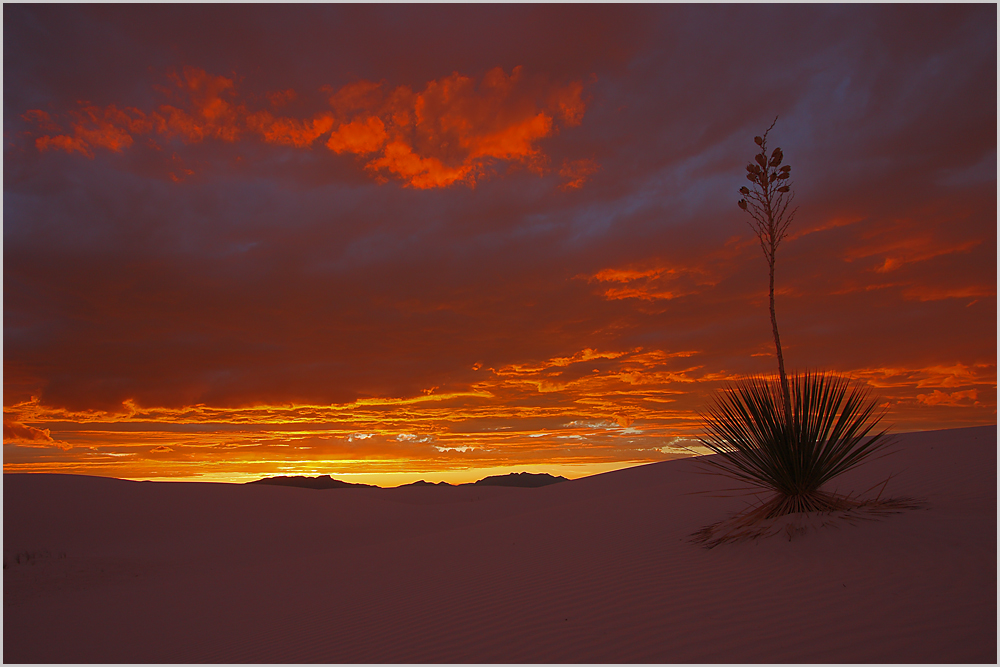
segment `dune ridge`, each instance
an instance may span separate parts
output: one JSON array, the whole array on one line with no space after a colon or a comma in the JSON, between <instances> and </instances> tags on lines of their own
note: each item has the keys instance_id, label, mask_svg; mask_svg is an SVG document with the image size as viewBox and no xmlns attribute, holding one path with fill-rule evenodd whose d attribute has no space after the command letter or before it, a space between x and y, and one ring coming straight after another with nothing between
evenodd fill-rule
<instances>
[{"instance_id":1,"label":"dune ridge","mask_svg":"<svg viewBox=\"0 0 1000 667\"><path fill-rule=\"evenodd\" d=\"M333 494L282 486L136 482L80 476L4 475L4 662L996 662L996 426L900 435L895 454L871 462L838 481L842 489L861 491L895 473L884 493L923 498L927 507L869 521L819 526L816 517L801 517L793 533L708 550L691 542L691 533L744 507L750 498L730 493L733 481L705 472L698 459L673 460L532 489L489 486L412 486L389 489L346 488ZM45 552L34 565L8 562L8 554Z\"/></svg>"}]
</instances>

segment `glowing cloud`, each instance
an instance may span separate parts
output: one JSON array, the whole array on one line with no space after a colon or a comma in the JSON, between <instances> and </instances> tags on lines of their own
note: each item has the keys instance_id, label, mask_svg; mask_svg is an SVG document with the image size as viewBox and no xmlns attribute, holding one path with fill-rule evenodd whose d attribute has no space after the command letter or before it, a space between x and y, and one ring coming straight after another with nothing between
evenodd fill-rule
<instances>
[{"instance_id":1,"label":"glowing cloud","mask_svg":"<svg viewBox=\"0 0 1000 667\"><path fill-rule=\"evenodd\" d=\"M589 178L601 169L597 161L593 159L582 159L573 161L565 161L560 169L559 174L565 181L559 189L566 190L579 189L584 185Z\"/></svg>"},{"instance_id":2,"label":"glowing cloud","mask_svg":"<svg viewBox=\"0 0 1000 667\"><path fill-rule=\"evenodd\" d=\"M121 111L113 105L103 109L84 103L79 110L71 113L72 123L72 134L55 134L63 130L46 112L39 110L31 110L22 117L27 120L37 123L41 129L52 132L55 136L47 134L36 138L35 145L41 151L59 149L69 152L79 152L88 157L93 158L92 148L104 148L118 153L133 144L132 134L146 132L150 126L144 115L136 109Z\"/></svg>"},{"instance_id":3,"label":"glowing cloud","mask_svg":"<svg viewBox=\"0 0 1000 667\"><path fill-rule=\"evenodd\" d=\"M580 81L561 86L527 78L517 66L507 75L500 67L487 72L480 81L457 73L427 83L419 93L403 85L388 92L382 83L359 81L328 92L331 110L319 110L307 119L275 115L271 109L251 110L247 102L240 99L233 79L212 75L199 68L187 67L169 77L173 85L156 89L170 101L147 113L134 108L98 107L85 103L67 114L70 130L66 132L45 110L29 110L21 117L37 127L36 146L39 151L60 150L93 158L97 147L119 153L133 145L136 136L153 133L188 144L211 140L235 142L250 134L267 143L308 149L326 135L325 147L337 154L351 154L365 160L364 169L381 182L391 177L417 189L446 187L460 182L472 187L500 161L522 166L539 175L546 174L548 158L537 143L557 132L559 125L570 127L581 124L585 108ZM579 188L599 167L595 160L565 162L559 172L566 190ZM279 109L299 97L293 89L264 94L272 109Z\"/></svg>"},{"instance_id":4,"label":"glowing cloud","mask_svg":"<svg viewBox=\"0 0 1000 667\"><path fill-rule=\"evenodd\" d=\"M488 173L491 163L501 160L522 165L535 173L544 174L547 159L536 143L554 133L557 120L566 126L578 125L583 116L582 85L577 83L550 91L545 102L540 102L537 83L526 81L519 66L508 75L499 67L489 71L478 85L472 78L456 74L429 82L420 93L402 86L386 94L378 84L360 82L342 88L331 96L331 105L337 113L351 119L340 124L327 141L328 148L338 153L350 152L360 156L375 154L365 165L370 174L394 176L414 188L446 187L460 181L471 186Z\"/></svg>"},{"instance_id":5,"label":"glowing cloud","mask_svg":"<svg viewBox=\"0 0 1000 667\"><path fill-rule=\"evenodd\" d=\"M939 405L955 406L959 405L978 404L977 398L978 394L977 390L974 389L970 390L947 393L939 390L934 390L932 394L918 394L916 398L920 402L930 406Z\"/></svg>"},{"instance_id":6,"label":"glowing cloud","mask_svg":"<svg viewBox=\"0 0 1000 667\"><path fill-rule=\"evenodd\" d=\"M57 447L64 450L68 450L72 448L70 444L53 439L49 429L41 429L22 423L10 421L5 421L3 425L3 440L5 444L17 444L23 447Z\"/></svg>"},{"instance_id":7,"label":"glowing cloud","mask_svg":"<svg viewBox=\"0 0 1000 667\"><path fill-rule=\"evenodd\" d=\"M609 285L604 289L603 298L610 300L637 299L648 301L669 300L699 292L707 286L715 285L718 279L709 276L709 269L705 267L672 265L643 269L629 267L604 269L590 276L578 276L592 283Z\"/></svg>"},{"instance_id":8,"label":"glowing cloud","mask_svg":"<svg viewBox=\"0 0 1000 667\"><path fill-rule=\"evenodd\" d=\"M317 114L314 118L308 121L285 117L275 118L269 111L261 111L247 117L247 124L250 129L260 134L266 142L292 146L298 148L307 148L320 137L330 131L334 123L333 114L325 113Z\"/></svg>"}]
</instances>

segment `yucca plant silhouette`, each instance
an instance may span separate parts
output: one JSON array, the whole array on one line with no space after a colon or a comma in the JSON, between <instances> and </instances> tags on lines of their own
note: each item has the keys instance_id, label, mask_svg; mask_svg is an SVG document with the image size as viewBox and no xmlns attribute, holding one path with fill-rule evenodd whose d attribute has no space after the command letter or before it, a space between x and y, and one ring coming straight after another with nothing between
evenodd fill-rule
<instances>
[{"instance_id":1,"label":"yucca plant silhouette","mask_svg":"<svg viewBox=\"0 0 1000 667\"><path fill-rule=\"evenodd\" d=\"M755 517L772 519L789 513L854 509L865 502L823 491L822 486L834 478L858 465L890 442L885 430L875 431L883 414L865 386L834 374L806 373L793 376L790 382L790 414L785 414L783 391L779 381L759 376L745 378L724 389L703 417L707 433L701 441L721 457L706 462L732 477L774 492L772 498L756 509Z\"/></svg>"},{"instance_id":2,"label":"yucca plant silhouette","mask_svg":"<svg viewBox=\"0 0 1000 667\"><path fill-rule=\"evenodd\" d=\"M753 140L761 150L745 168L752 187L740 187L739 207L750 215L749 222L767 259L769 271L769 308L778 365L778 377L745 376L723 389L702 416L705 434L701 442L719 456L705 461L722 473L773 493L769 499L738 516L720 531L721 522L695 534L699 539L714 545L732 536L745 537L753 523L798 512L830 511L906 505L901 501L862 500L822 490L823 485L861 463L891 442L885 430L875 431L884 414L864 384L831 373L786 374L775 310L774 283L776 252L794 216L789 165L783 165L784 155L779 147L768 155L767 138L778 118L766 132Z\"/></svg>"}]
</instances>

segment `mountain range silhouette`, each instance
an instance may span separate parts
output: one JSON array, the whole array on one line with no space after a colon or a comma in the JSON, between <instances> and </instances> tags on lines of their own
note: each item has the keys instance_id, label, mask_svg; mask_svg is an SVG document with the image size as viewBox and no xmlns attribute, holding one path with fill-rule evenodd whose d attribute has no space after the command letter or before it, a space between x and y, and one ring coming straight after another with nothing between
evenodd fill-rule
<instances>
[{"instance_id":1,"label":"mountain range silhouette","mask_svg":"<svg viewBox=\"0 0 1000 667\"><path fill-rule=\"evenodd\" d=\"M474 482L455 485L445 482L429 482L422 480L399 486L403 487L414 486L500 486L530 488L540 487L570 480L562 476L556 476L546 473L536 473L521 472L502 475L489 476ZM315 477L301 476L275 476L252 481L245 484L258 484L288 486L313 489L354 488L386 488L375 485L346 482L332 478L329 474Z\"/></svg>"}]
</instances>

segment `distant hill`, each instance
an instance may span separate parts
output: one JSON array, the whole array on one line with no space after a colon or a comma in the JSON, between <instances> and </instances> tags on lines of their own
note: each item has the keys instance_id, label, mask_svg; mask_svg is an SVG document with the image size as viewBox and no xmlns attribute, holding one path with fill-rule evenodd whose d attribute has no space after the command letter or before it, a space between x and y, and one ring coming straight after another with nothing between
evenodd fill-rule
<instances>
[{"instance_id":1,"label":"distant hill","mask_svg":"<svg viewBox=\"0 0 1000 667\"><path fill-rule=\"evenodd\" d=\"M316 489L321 489L344 488L350 487L359 488L380 488L374 485L355 483L350 483L334 479L329 475L316 476L318 477L296 476L280 476L265 478L246 483L249 484L261 484L287 486Z\"/></svg>"},{"instance_id":2,"label":"distant hill","mask_svg":"<svg viewBox=\"0 0 1000 667\"><path fill-rule=\"evenodd\" d=\"M412 483L401 485L397 488L416 486L498 486L531 488L540 487L570 480L561 476L556 476L546 473L533 473L521 472L486 477L475 482L455 485L443 481L434 483L421 480ZM245 484L260 484L286 486L315 489L347 488L382 488L375 485L356 483L350 483L334 479L329 474L315 477L301 476L275 476L252 481Z\"/></svg>"},{"instance_id":3,"label":"distant hill","mask_svg":"<svg viewBox=\"0 0 1000 667\"><path fill-rule=\"evenodd\" d=\"M494 486L527 487L531 488L544 486L561 482L570 481L566 477L556 476L546 473L532 473L522 472L520 473L512 473L505 475L490 476L477 481L473 485L486 486Z\"/></svg>"},{"instance_id":4,"label":"distant hill","mask_svg":"<svg viewBox=\"0 0 1000 667\"><path fill-rule=\"evenodd\" d=\"M455 486L443 481L434 483L423 480L401 485L398 488L413 486Z\"/></svg>"}]
</instances>

